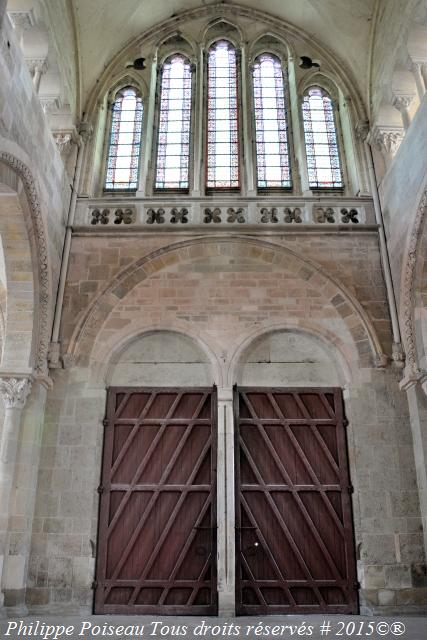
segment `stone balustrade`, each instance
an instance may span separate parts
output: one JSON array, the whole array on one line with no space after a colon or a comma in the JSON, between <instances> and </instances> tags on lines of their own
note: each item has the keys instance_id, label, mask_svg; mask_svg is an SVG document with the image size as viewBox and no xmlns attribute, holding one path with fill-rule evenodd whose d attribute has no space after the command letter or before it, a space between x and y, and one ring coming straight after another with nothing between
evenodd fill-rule
<instances>
[{"instance_id":1,"label":"stone balustrade","mask_svg":"<svg viewBox=\"0 0 427 640\"><path fill-rule=\"evenodd\" d=\"M79 198L77 206L74 229L87 228L99 229L136 228L143 227L146 231L164 229L202 227L206 229L212 228L231 227L245 228L249 227L266 228L303 228L315 226L319 228L337 227L352 229L376 226L372 199L368 198L280 198L257 199L243 198L203 199L183 198L179 200L135 198L131 199L114 197L96 199Z\"/></svg>"}]
</instances>

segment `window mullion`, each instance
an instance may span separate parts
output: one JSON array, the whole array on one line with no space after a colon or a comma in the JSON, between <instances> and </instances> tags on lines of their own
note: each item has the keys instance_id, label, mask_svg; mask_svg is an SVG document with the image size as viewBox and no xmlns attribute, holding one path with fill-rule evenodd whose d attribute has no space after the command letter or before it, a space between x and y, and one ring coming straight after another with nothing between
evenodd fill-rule
<instances>
[{"instance_id":1,"label":"window mullion","mask_svg":"<svg viewBox=\"0 0 427 640\"><path fill-rule=\"evenodd\" d=\"M241 69L242 71L240 75L241 79L241 94L239 97L242 104L242 121L243 143L240 154L244 163L245 179L244 183L246 186L247 195L250 196L256 195L254 179L254 164L251 151L252 150L251 137L251 124L252 120L249 116L247 106L251 104L249 93L250 88L247 79L249 75L246 47L244 43L241 43Z\"/></svg>"},{"instance_id":2,"label":"window mullion","mask_svg":"<svg viewBox=\"0 0 427 640\"><path fill-rule=\"evenodd\" d=\"M152 190L151 185L151 181L149 178L149 168L153 145L153 137L155 109L157 82L157 54L153 54L151 61L150 76L150 84L146 123L146 129L145 146L143 160L143 165L141 173L140 188L143 191L144 195L151 195Z\"/></svg>"},{"instance_id":3,"label":"window mullion","mask_svg":"<svg viewBox=\"0 0 427 640\"><path fill-rule=\"evenodd\" d=\"M196 73L194 85L195 90L194 133L195 131L194 142L193 184L193 195L198 198L202 193L202 181L204 161L203 152L203 142L204 138L203 134L204 116L204 84L203 80L205 71L204 66L204 48L202 44L199 44L198 57L198 70Z\"/></svg>"},{"instance_id":4,"label":"window mullion","mask_svg":"<svg viewBox=\"0 0 427 640\"><path fill-rule=\"evenodd\" d=\"M299 177L301 184L301 192L305 193L309 191L309 184L307 163L305 151L304 133L301 108L300 109L301 99L298 94L295 67L295 60L291 55L288 59L288 80L290 108L290 116L292 124L293 148L299 171Z\"/></svg>"}]
</instances>

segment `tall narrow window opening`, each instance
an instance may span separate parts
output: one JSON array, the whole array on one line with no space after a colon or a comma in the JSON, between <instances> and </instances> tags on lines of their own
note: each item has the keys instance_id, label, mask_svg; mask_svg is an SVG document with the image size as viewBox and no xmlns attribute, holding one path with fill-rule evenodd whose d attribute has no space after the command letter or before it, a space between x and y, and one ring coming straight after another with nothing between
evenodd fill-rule
<instances>
[{"instance_id":1,"label":"tall narrow window opening","mask_svg":"<svg viewBox=\"0 0 427 640\"><path fill-rule=\"evenodd\" d=\"M334 108L331 98L324 90L318 87L312 87L306 93L303 100L303 116L306 150L310 188L343 188L343 182L338 147Z\"/></svg>"},{"instance_id":2,"label":"tall narrow window opening","mask_svg":"<svg viewBox=\"0 0 427 640\"><path fill-rule=\"evenodd\" d=\"M257 180L258 188L288 188L292 186L289 156L288 137L283 72L281 63L278 58L270 54L263 54L256 59L253 70L253 83L255 114L256 149L257 167Z\"/></svg>"},{"instance_id":3,"label":"tall narrow window opening","mask_svg":"<svg viewBox=\"0 0 427 640\"><path fill-rule=\"evenodd\" d=\"M208 59L208 122L207 145L207 181L206 185L208 189L236 189L240 187L239 166L239 151L238 134L239 124L238 101L237 62L236 50L230 42L223 40L219 40L213 44L209 50Z\"/></svg>"},{"instance_id":4,"label":"tall narrow window opening","mask_svg":"<svg viewBox=\"0 0 427 640\"><path fill-rule=\"evenodd\" d=\"M112 109L112 116L108 152L105 190L136 190L138 186L138 180L141 144L141 138L143 111L142 99L136 89L132 87L126 87L117 93Z\"/></svg>"},{"instance_id":5,"label":"tall narrow window opening","mask_svg":"<svg viewBox=\"0 0 427 640\"><path fill-rule=\"evenodd\" d=\"M160 112L155 185L156 189L189 189L189 165L192 89L191 67L189 62L183 55L177 54L170 58L163 64L161 76L160 105Z\"/></svg>"}]
</instances>

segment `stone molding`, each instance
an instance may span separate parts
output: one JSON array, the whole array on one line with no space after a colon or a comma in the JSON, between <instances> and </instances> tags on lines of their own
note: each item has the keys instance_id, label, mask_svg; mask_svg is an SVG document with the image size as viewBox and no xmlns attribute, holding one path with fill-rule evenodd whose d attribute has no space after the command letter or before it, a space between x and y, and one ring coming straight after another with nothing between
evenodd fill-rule
<instances>
[{"instance_id":1,"label":"stone molding","mask_svg":"<svg viewBox=\"0 0 427 640\"><path fill-rule=\"evenodd\" d=\"M30 73L33 74L38 71L41 74L45 74L48 68L48 62L46 56L41 58L25 58L25 62Z\"/></svg>"},{"instance_id":2,"label":"stone molding","mask_svg":"<svg viewBox=\"0 0 427 640\"><path fill-rule=\"evenodd\" d=\"M416 348L414 310L414 289L417 252L421 235L422 226L427 208L427 188L423 194L415 217L410 236L407 252L402 283L402 291L403 293L401 306L403 319L402 334L404 340L406 356L406 363L404 372L404 376L400 384L401 389L406 389L420 381L423 389L427 393L426 378L427 374L419 369Z\"/></svg>"},{"instance_id":3,"label":"stone molding","mask_svg":"<svg viewBox=\"0 0 427 640\"><path fill-rule=\"evenodd\" d=\"M73 137L71 133L58 132L54 132L53 135L54 140L60 154L64 156L64 157L68 156L71 151L72 146L73 142Z\"/></svg>"},{"instance_id":4,"label":"stone molding","mask_svg":"<svg viewBox=\"0 0 427 640\"><path fill-rule=\"evenodd\" d=\"M36 21L33 9L28 10L8 10L7 12L10 19L14 28L23 31L30 30L36 23Z\"/></svg>"},{"instance_id":5,"label":"stone molding","mask_svg":"<svg viewBox=\"0 0 427 640\"><path fill-rule=\"evenodd\" d=\"M38 268L38 331L35 355L34 369L38 375L47 376L48 372L47 358L49 346L49 332L50 328L49 321L50 283L48 247L44 223L34 177L26 165L12 154L5 152L0 152L0 160L17 173L22 180L30 209L36 249Z\"/></svg>"},{"instance_id":6,"label":"stone molding","mask_svg":"<svg viewBox=\"0 0 427 640\"><path fill-rule=\"evenodd\" d=\"M28 396L31 390L32 384L31 380L28 378L23 378L19 379L15 378L0 378L0 395L4 403L6 409L12 408L16 408L20 409L24 408Z\"/></svg>"}]
</instances>

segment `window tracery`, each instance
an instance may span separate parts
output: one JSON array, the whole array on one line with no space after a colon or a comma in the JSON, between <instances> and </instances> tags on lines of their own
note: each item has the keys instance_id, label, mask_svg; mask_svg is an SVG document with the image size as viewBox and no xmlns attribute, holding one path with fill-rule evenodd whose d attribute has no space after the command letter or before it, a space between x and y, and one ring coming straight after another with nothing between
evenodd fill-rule
<instances>
[{"instance_id":1,"label":"window tracery","mask_svg":"<svg viewBox=\"0 0 427 640\"><path fill-rule=\"evenodd\" d=\"M188 190L189 186L190 133L191 125L192 93L192 79L191 66L189 60L179 53L168 58L162 66L161 77L159 125L155 185L155 189L177 189Z\"/></svg>"},{"instance_id":2,"label":"window tracery","mask_svg":"<svg viewBox=\"0 0 427 640\"><path fill-rule=\"evenodd\" d=\"M271 54L266 53L257 57L253 69L253 90L255 114L256 157L257 167L257 182L258 188L290 188L292 185L289 152L287 119L284 82L282 65L279 59Z\"/></svg>"},{"instance_id":3,"label":"window tracery","mask_svg":"<svg viewBox=\"0 0 427 640\"><path fill-rule=\"evenodd\" d=\"M128 86L117 92L112 108L112 114L109 139L105 185L105 190L136 190L138 186L138 180L141 146L141 142L143 111L143 102L139 93L134 87Z\"/></svg>"},{"instance_id":4,"label":"window tracery","mask_svg":"<svg viewBox=\"0 0 427 640\"><path fill-rule=\"evenodd\" d=\"M208 57L207 138L207 176L206 185L208 189L236 189L240 187L239 164L239 130L237 60L236 48L227 40L218 40L209 48Z\"/></svg>"},{"instance_id":5,"label":"window tracery","mask_svg":"<svg viewBox=\"0 0 427 640\"><path fill-rule=\"evenodd\" d=\"M338 147L337 132L333 102L330 96L321 87L312 87L304 94L302 108L309 182L310 188L340 188L344 187Z\"/></svg>"}]
</instances>

